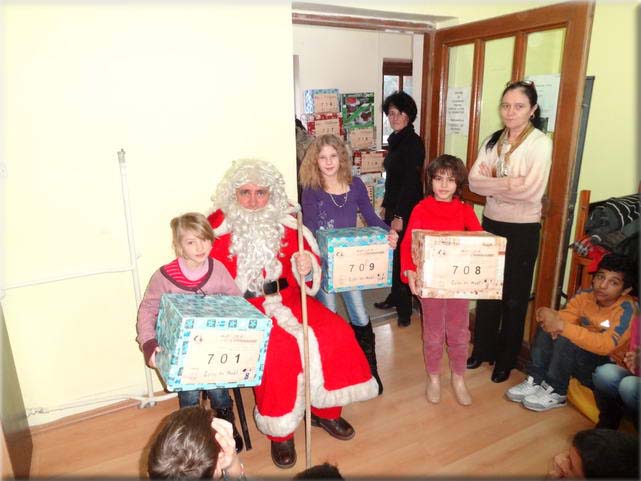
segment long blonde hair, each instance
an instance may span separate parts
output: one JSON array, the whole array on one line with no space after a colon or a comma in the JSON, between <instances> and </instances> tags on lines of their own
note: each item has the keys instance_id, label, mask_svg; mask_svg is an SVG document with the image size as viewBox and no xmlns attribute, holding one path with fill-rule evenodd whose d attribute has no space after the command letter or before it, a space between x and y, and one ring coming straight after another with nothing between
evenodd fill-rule
<instances>
[{"instance_id":1,"label":"long blonde hair","mask_svg":"<svg viewBox=\"0 0 641 481\"><path fill-rule=\"evenodd\" d=\"M343 140L339 137L333 134L327 134L317 137L308 148L300 167L299 178L299 183L303 188L322 189L326 188L323 177L318 165L318 158L323 147L330 146L334 148L338 154L339 158L338 181L349 186L352 182L351 161L351 152Z\"/></svg>"}]
</instances>

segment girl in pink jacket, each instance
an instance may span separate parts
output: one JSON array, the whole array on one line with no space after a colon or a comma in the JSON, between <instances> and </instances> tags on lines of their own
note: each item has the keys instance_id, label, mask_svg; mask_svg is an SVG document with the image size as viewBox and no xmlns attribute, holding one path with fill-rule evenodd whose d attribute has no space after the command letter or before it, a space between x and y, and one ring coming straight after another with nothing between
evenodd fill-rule
<instances>
[{"instance_id":1,"label":"girl in pink jacket","mask_svg":"<svg viewBox=\"0 0 641 481\"><path fill-rule=\"evenodd\" d=\"M214 238L214 233L206 217L198 213L187 213L173 219L170 223L173 235L173 245L177 258L160 268L152 275L139 308L137 320L137 341L144 354L146 364L152 368L156 368L155 357L160 350L156 337L156 323L162 294L172 293L210 295L221 294L240 296L241 292L225 267L218 261L209 257ZM232 423L237 450L242 450L243 445L242 439L235 425L231 398L227 389L212 389L205 392L218 416ZM178 391L179 404L181 408L198 405L202 390Z\"/></svg>"}]
</instances>

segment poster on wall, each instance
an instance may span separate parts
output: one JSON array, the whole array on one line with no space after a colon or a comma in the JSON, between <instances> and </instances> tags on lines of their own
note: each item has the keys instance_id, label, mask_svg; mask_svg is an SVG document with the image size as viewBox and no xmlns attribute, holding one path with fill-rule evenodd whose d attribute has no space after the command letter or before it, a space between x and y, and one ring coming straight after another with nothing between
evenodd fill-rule
<instances>
[{"instance_id":1,"label":"poster on wall","mask_svg":"<svg viewBox=\"0 0 641 481\"><path fill-rule=\"evenodd\" d=\"M446 135L453 134L468 135L469 125L469 103L471 87L456 87L448 89L446 108Z\"/></svg>"},{"instance_id":2,"label":"poster on wall","mask_svg":"<svg viewBox=\"0 0 641 481\"><path fill-rule=\"evenodd\" d=\"M527 76L526 79L533 82L538 95L538 103L541 109L542 129L545 132L554 132L557 108L558 97L560 82L560 73L548 74Z\"/></svg>"}]
</instances>

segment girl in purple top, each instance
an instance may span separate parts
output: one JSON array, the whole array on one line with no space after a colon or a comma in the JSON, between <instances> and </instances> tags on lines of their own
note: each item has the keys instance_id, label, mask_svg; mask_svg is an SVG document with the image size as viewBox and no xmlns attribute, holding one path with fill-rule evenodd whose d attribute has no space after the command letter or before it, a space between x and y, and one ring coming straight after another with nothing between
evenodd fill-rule
<instances>
[{"instance_id":1,"label":"girl in purple top","mask_svg":"<svg viewBox=\"0 0 641 481\"><path fill-rule=\"evenodd\" d=\"M389 230L389 246L395 249L399 235L377 216L369 200L366 187L360 179L351 175L351 161L346 145L340 137L330 134L319 136L309 147L300 168L300 184L303 189L301 199L304 223L314 234L320 229L350 228L356 226L357 211L360 211L369 226L376 226ZM340 292L345 303L351 324L357 339L369 362L372 372L379 385L379 395L384 390L378 374L375 352L375 336L363 300L362 290ZM332 311L336 313L336 294L325 292L321 287L316 298Z\"/></svg>"}]
</instances>

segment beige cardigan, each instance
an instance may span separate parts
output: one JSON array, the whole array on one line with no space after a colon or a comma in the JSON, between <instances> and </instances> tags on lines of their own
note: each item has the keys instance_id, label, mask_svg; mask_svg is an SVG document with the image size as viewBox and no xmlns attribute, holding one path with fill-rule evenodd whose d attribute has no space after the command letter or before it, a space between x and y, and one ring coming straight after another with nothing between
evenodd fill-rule
<instances>
[{"instance_id":1,"label":"beige cardigan","mask_svg":"<svg viewBox=\"0 0 641 481\"><path fill-rule=\"evenodd\" d=\"M488 152L485 147L489 138L484 141L481 147L477 158L469 174L469 186L471 191L487 197L483 215L495 221L517 223L532 223L539 222L541 217L541 199L546 189L551 164L552 144L551 139L538 129L534 129L510 156L509 165L510 171L508 176L499 178L480 175L480 165L485 162L491 170L499 159L496 145Z\"/></svg>"}]
</instances>

